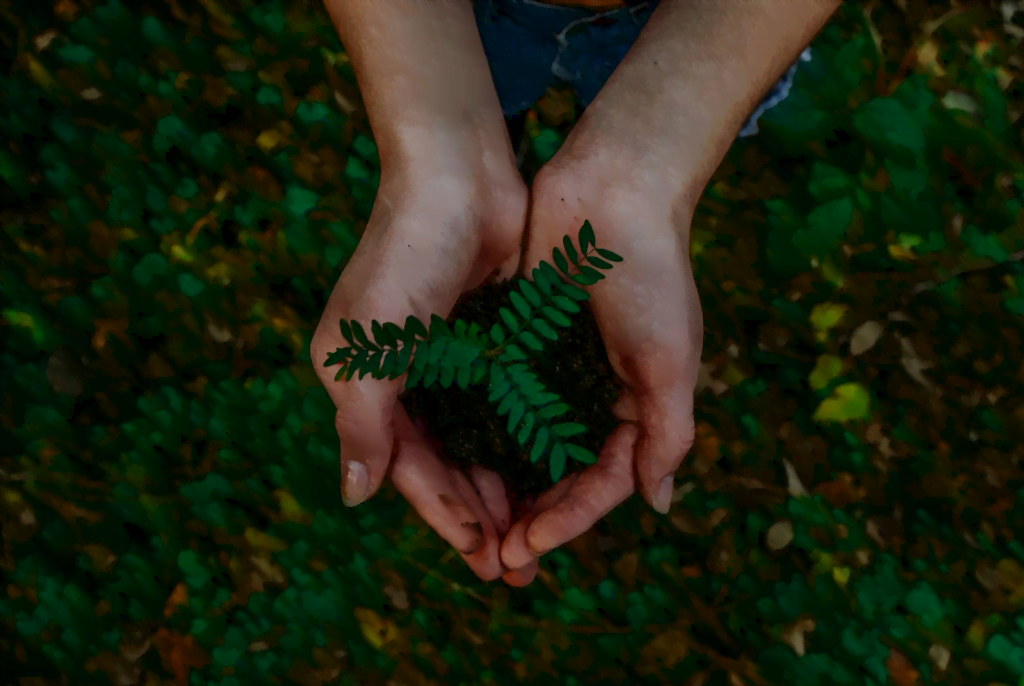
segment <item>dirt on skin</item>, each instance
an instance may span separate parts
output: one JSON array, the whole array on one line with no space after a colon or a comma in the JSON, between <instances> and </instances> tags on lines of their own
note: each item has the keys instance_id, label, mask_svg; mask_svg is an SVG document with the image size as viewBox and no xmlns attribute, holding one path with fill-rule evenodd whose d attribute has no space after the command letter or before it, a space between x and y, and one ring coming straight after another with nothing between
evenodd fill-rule
<instances>
[{"instance_id":1,"label":"dirt on skin","mask_svg":"<svg viewBox=\"0 0 1024 686\"><path fill-rule=\"evenodd\" d=\"M463 390L454 384L447 390L435 383L430 389L416 387L403 392L401 399L410 416L422 420L431 436L440 444L444 458L462 469L476 463L500 474L507 492L518 500L538 494L553 486L546 454L534 464L529 461L535 430L523 447L506 431L508 416L498 417L496 404L489 403L487 385L483 383ZM620 386L608 362L605 347L588 302L582 302L580 313L570 316L573 324L570 328L555 328L560 338L554 342L543 340L544 350L539 353L527 350L530 366L547 389L559 395L572 409L558 421L578 422L589 428L585 433L570 437L570 441L598 455L605 441L618 423L610 409L619 398ZM499 307L510 307L511 282L481 286L458 302L447 320L450 325L460 318L478 323L486 333L499 320ZM582 470L586 466L570 458L566 462L565 475Z\"/></svg>"}]
</instances>

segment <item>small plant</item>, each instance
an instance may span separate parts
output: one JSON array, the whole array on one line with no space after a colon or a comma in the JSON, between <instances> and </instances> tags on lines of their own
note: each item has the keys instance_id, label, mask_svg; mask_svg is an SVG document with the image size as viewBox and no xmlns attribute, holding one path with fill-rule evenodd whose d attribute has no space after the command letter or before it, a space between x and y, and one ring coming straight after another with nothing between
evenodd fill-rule
<instances>
[{"instance_id":1,"label":"small plant","mask_svg":"<svg viewBox=\"0 0 1024 686\"><path fill-rule=\"evenodd\" d=\"M328 356L324 366L341 365L335 379L351 380L354 375L393 380L409 370L405 389L420 384L427 388L436 383L446 390L454 383L464 390L473 385L488 383L489 402L497 406L497 416L508 416L507 430L524 448L532 436L531 462L548 456L551 479L557 483L563 473L568 457L589 465L598 459L588 450L565 440L588 431L586 425L558 420L572 409L557 394L550 392L530 369L528 352L542 352L545 342L558 340L557 327L571 327L570 315L577 313L589 294L575 284L589 286L606 277L598 269L608 270L623 259L614 252L596 247L593 229L586 220L578 233L579 253L567 234L563 239L564 253L556 247L552 250L554 263L573 283L566 283L546 260L532 271L533 281L519 278L510 294L511 307L499 309L501 321L493 323L487 336L479 324L457 319L451 326L437 314L431 315L429 328L414 316L407 317L404 328L390 322L371 321L372 343L358 320L340 320L341 333L350 347L339 348Z\"/></svg>"}]
</instances>

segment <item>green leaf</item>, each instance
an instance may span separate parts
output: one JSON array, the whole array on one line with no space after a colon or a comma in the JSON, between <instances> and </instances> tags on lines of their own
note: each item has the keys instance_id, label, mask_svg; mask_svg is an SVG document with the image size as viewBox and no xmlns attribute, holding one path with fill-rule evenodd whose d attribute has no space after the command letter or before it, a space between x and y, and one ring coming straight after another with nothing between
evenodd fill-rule
<instances>
[{"instance_id":1,"label":"green leaf","mask_svg":"<svg viewBox=\"0 0 1024 686\"><path fill-rule=\"evenodd\" d=\"M431 315L429 327L430 336L433 338L452 338L452 333L444 319L435 313Z\"/></svg>"},{"instance_id":2,"label":"green leaf","mask_svg":"<svg viewBox=\"0 0 1024 686\"><path fill-rule=\"evenodd\" d=\"M508 393L511 388L511 383L507 380L503 379L500 383L492 387L488 400L492 404L497 402Z\"/></svg>"},{"instance_id":3,"label":"green leaf","mask_svg":"<svg viewBox=\"0 0 1024 686\"><path fill-rule=\"evenodd\" d=\"M600 279L598 279L592 275L585 274L579 273L581 274L576 274L571 277L572 280L577 283L584 286L589 286L594 284Z\"/></svg>"},{"instance_id":4,"label":"green leaf","mask_svg":"<svg viewBox=\"0 0 1024 686\"><path fill-rule=\"evenodd\" d=\"M586 291L570 283L560 283L559 288L565 295L576 301L580 302L588 300L590 296Z\"/></svg>"},{"instance_id":5,"label":"green leaf","mask_svg":"<svg viewBox=\"0 0 1024 686\"><path fill-rule=\"evenodd\" d=\"M531 412L527 412L523 424L516 437L520 446L525 446L535 422L535 415Z\"/></svg>"},{"instance_id":6,"label":"green leaf","mask_svg":"<svg viewBox=\"0 0 1024 686\"><path fill-rule=\"evenodd\" d=\"M556 394L548 391L540 391L530 397L529 400L534 406L539 407L558 400L559 396Z\"/></svg>"},{"instance_id":7,"label":"green leaf","mask_svg":"<svg viewBox=\"0 0 1024 686\"><path fill-rule=\"evenodd\" d=\"M446 357L446 358L442 363L439 378L441 387L445 389L449 388L454 380L455 374L456 366L451 359Z\"/></svg>"},{"instance_id":8,"label":"green leaf","mask_svg":"<svg viewBox=\"0 0 1024 686\"><path fill-rule=\"evenodd\" d=\"M362 363L365 362L368 352L365 348L359 350L353 359L349 362L346 377L346 381L351 381L356 372L360 371Z\"/></svg>"},{"instance_id":9,"label":"green leaf","mask_svg":"<svg viewBox=\"0 0 1024 686\"><path fill-rule=\"evenodd\" d=\"M819 161L813 164L808 185L808 192L819 202L823 202L847 195L851 187L850 178L842 169Z\"/></svg>"},{"instance_id":10,"label":"green leaf","mask_svg":"<svg viewBox=\"0 0 1024 686\"><path fill-rule=\"evenodd\" d=\"M423 376L423 384L425 388L431 387L438 377L441 370L440 365L434 364L432 365L428 365Z\"/></svg>"},{"instance_id":11,"label":"green leaf","mask_svg":"<svg viewBox=\"0 0 1024 686\"><path fill-rule=\"evenodd\" d=\"M544 316L555 325L563 327L571 326L571 320L558 310L550 306L545 306L541 311Z\"/></svg>"},{"instance_id":12,"label":"green leaf","mask_svg":"<svg viewBox=\"0 0 1024 686\"><path fill-rule=\"evenodd\" d=\"M521 348L514 344L509 344L505 349L500 359L507 360L527 360L528 358Z\"/></svg>"},{"instance_id":13,"label":"green leaf","mask_svg":"<svg viewBox=\"0 0 1024 686\"><path fill-rule=\"evenodd\" d=\"M535 308L541 308L543 301L542 296L530 282L524 279L519 279L519 288L522 293L531 306Z\"/></svg>"},{"instance_id":14,"label":"green leaf","mask_svg":"<svg viewBox=\"0 0 1024 686\"><path fill-rule=\"evenodd\" d=\"M569 422L556 424L551 427L551 432L555 435L561 437L566 437L583 433L588 429L583 424Z\"/></svg>"},{"instance_id":15,"label":"green leaf","mask_svg":"<svg viewBox=\"0 0 1024 686\"><path fill-rule=\"evenodd\" d=\"M409 315L406 320L404 329L406 339L410 340L415 336L425 339L428 337L428 332L423 323L412 315Z\"/></svg>"},{"instance_id":16,"label":"green leaf","mask_svg":"<svg viewBox=\"0 0 1024 686\"><path fill-rule=\"evenodd\" d=\"M392 380L397 379L401 374L405 372L416 343L406 343L399 352L396 364L389 378Z\"/></svg>"},{"instance_id":17,"label":"green leaf","mask_svg":"<svg viewBox=\"0 0 1024 686\"><path fill-rule=\"evenodd\" d=\"M555 264L561 272L565 273L568 277L569 273L569 266L566 258L558 248L554 248L552 253Z\"/></svg>"},{"instance_id":18,"label":"green leaf","mask_svg":"<svg viewBox=\"0 0 1024 686\"><path fill-rule=\"evenodd\" d=\"M511 291L509 295L511 301L516 310L524 320L529 320L531 313L531 308L524 298L516 291Z\"/></svg>"},{"instance_id":19,"label":"green leaf","mask_svg":"<svg viewBox=\"0 0 1024 686\"><path fill-rule=\"evenodd\" d=\"M132 271L132 277L139 283L144 286L149 285L156 277L165 273L168 266L168 261L161 253L149 253L142 258L135 266Z\"/></svg>"},{"instance_id":20,"label":"green leaf","mask_svg":"<svg viewBox=\"0 0 1024 686\"><path fill-rule=\"evenodd\" d=\"M499 345L505 341L505 335L504 331L499 323L495 323L492 327L490 331L490 336L493 342L497 345Z\"/></svg>"},{"instance_id":21,"label":"green leaf","mask_svg":"<svg viewBox=\"0 0 1024 686\"><path fill-rule=\"evenodd\" d=\"M503 307L499 309L499 314L505 324L512 333L518 332L520 324L511 311Z\"/></svg>"},{"instance_id":22,"label":"green leaf","mask_svg":"<svg viewBox=\"0 0 1024 686\"><path fill-rule=\"evenodd\" d=\"M480 363L472 365L471 384L479 384L486 373L487 368L485 363Z\"/></svg>"},{"instance_id":23,"label":"green leaf","mask_svg":"<svg viewBox=\"0 0 1024 686\"><path fill-rule=\"evenodd\" d=\"M394 345L396 341L389 337L383 326L376 320L372 320L371 325L371 330L375 343L382 348Z\"/></svg>"},{"instance_id":24,"label":"green leaf","mask_svg":"<svg viewBox=\"0 0 1024 686\"><path fill-rule=\"evenodd\" d=\"M427 361L427 366L437 366L443 355L448 344L448 340L443 338L434 340L429 345L429 355Z\"/></svg>"},{"instance_id":25,"label":"green leaf","mask_svg":"<svg viewBox=\"0 0 1024 686\"><path fill-rule=\"evenodd\" d=\"M524 343L529 349L536 351L542 351L543 346L539 339L535 335L528 331L523 331L518 334L518 339Z\"/></svg>"},{"instance_id":26,"label":"green leaf","mask_svg":"<svg viewBox=\"0 0 1024 686\"><path fill-rule=\"evenodd\" d=\"M893 98L880 97L872 99L860 106L853 116L854 127L866 137L875 142L887 145L892 148L905 150L912 154L924 153L926 142L923 126L926 120L920 120L901 102Z\"/></svg>"},{"instance_id":27,"label":"green leaf","mask_svg":"<svg viewBox=\"0 0 1024 686\"><path fill-rule=\"evenodd\" d=\"M585 265L581 265L579 268L582 273L595 279L598 280L604 279L605 277L601 272L597 270L592 267Z\"/></svg>"},{"instance_id":28,"label":"green leaf","mask_svg":"<svg viewBox=\"0 0 1024 686\"><path fill-rule=\"evenodd\" d=\"M200 279L191 273L181 273L178 278L179 288L184 295L189 298L195 298L205 290L205 283Z\"/></svg>"},{"instance_id":29,"label":"green leaf","mask_svg":"<svg viewBox=\"0 0 1024 686\"><path fill-rule=\"evenodd\" d=\"M818 206L807 215L807 228L794 231L792 243L803 256L826 256L845 234L852 217L853 202L851 197L846 196Z\"/></svg>"},{"instance_id":30,"label":"green leaf","mask_svg":"<svg viewBox=\"0 0 1024 686\"><path fill-rule=\"evenodd\" d=\"M460 339L464 337L467 331L468 327L467 322L459 318L454 325L454 333L455 337Z\"/></svg>"},{"instance_id":31,"label":"green leaf","mask_svg":"<svg viewBox=\"0 0 1024 686\"><path fill-rule=\"evenodd\" d=\"M362 379L366 374L370 374L372 378L376 378L374 372L379 368L379 364L382 356L382 352L378 350L369 356L360 372L359 378Z\"/></svg>"},{"instance_id":32,"label":"green leaf","mask_svg":"<svg viewBox=\"0 0 1024 686\"><path fill-rule=\"evenodd\" d=\"M353 337L351 328L349 324L345 319L341 319L339 325L340 323L340 330L342 335L349 344L350 345L354 345L355 341Z\"/></svg>"},{"instance_id":33,"label":"green leaf","mask_svg":"<svg viewBox=\"0 0 1024 686\"><path fill-rule=\"evenodd\" d=\"M543 453L548 441L549 435L547 427L541 425L536 434L533 447L530 454L530 461L535 464L540 458Z\"/></svg>"},{"instance_id":34,"label":"green leaf","mask_svg":"<svg viewBox=\"0 0 1024 686\"><path fill-rule=\"evenodd\" d=\"M826 387L828 383L841 374L842 370L842 359L836 356L827 354L819 357L814 368L808 378L809 383L812 389L816 390L820 390Z\"/></svg>"},{"instance_id":35,"label":"green leaf","mask_svg":"<svg viewBox=\"0 0 1024 686\"><path fill-rule=\"evenodd\" d=\"M509 393L504 396L496 411L498 416L502 416L511 410L514 405L518 400L518 393Z\"/></svg>"},{"instance_id":36,"label":"green leaf","mask_svg":"<svg viewBox=\"0 0 1024 686\"><path fill-rule=\"evenodd\" d=\"M563 474L566 463L566 454L562 444L556 442L551 450L549 466L550 470L550 475L553 482L558 482Z\"/></svg>"},{"instance_id":37,"label":"green leaf","mask_svg":"<svg viewBox=\"0 0 1024 686\"><path fill-rule=\"evenodd\" d=\"M361 324L357 320L352 320L351 324L352 326L352 330L357 342L363 347L372 350L378 350L377 346L371 344Z\"/></svg>"},{"instance_id":38,"label":"green leaf","mask_svg":"<svg viewBox=\"0 0 1024 686\"><path fill-rule=\"evenodd\" d=\"M464 390L470 385L473 368L471 362L466 362L457 366L457 378L456 380L459 387Z\"/></svg>"},{"instance_id":39,"label":"green leaf","mask_svg":"<svg viewBox=\"0 0 1024 686\"><path fill-rule=\"evenodd\" d=\"M580 311L580 307L572 300L564 296L552 296L552 302L561 309L570 313L577 313Z\"/></svg>"},{"instance_id":40,"label":"green leaf","mask_svg":"<svg viewBox=\"0 0 1024 686\"><path fill-rule=\"evenodd\" d=\"M536 331L549 340L554 341L558 340L558 335L547 322L539 318L531 320L530 324Z\"/></svg>"},{"instance_id":41,"label":"green leaf","mask_svg":"<svg viewBox=\"0 0 1024 686\"><path fill-rule=\"evenodd\" d=\"M563 415L571 409L566 403L555 403L542 408L538 412L538 414L541 418L548 419Z\"/></svg>"},{"instance_id":42,"label":"green leaf","mask_svg":"<svg viewBox=\"0 0 1024 686\"><path fill-rule=\"evenodd\" d=\"M824 423L831 422L844 422L856 419L867 419L870 415L870 395L867 389L859 383L845 383L835 388L832 395L821 403L813 415L815 421Z\"/></svg>"},{"instance_id":43,"label":"green leaf","mask_svg":"<svg viewBox=\"0 0 1024 686\"><path fill-rule=\"evenodd\" d=\"M579 261L579 256L568 235L563 236L563 246L570 262L577 265Z\"/></svg>"},{"instance_id":44,"label":"green leaf","mask_svg":"<svg viewBox=\"0 0 1024 686\"><path fill-rule=\"evenodd\" d=\"M553 285L549 280L545 273L540 268L534 268L532 271L533 280L535 284L545 296L550 295L552 290Z\"/></svg>"},{"instance_id":45,"label":"green leaf","mask_svg":"<svg viewBox=\"0 0 1024 686\"><path fill-rule=\"evenodd\" d=\"M594 266L603 269L607 270L612 268L611 264L597 257L591 256L587 256L586 258L589 263Z\"/></svg>"},{"instance_id":46,"label":"green leaf","mask_svg":"<svg viewBox=\"0 0 1024 686\"><path fill-rule=\"evenodd\" d=\"M562 278L552 265L542 260L539 266L546 279L551 285L553 287L563 283Z\"/></svg>"},{"instance_id":47,"label":"green leaf","mask_svg":"<svg viewBox=\"0 0 1024 686\"><path fill-rule=\"evenodd\" d=\"M588 250L588 246L595 244L595 238L593 230L589 220L585 220L578 234L578 241L580 245L580 250L585 254Z\"/></svg>"},{"instance_id":48,"label":"green leaf","mask_svg":"<svg viewBox=\"0 0 1024 686\"><path fill-rule=\"evenodd\" d=\"M572 444L565 444L565 449L569 456L579 462L586 464L595 464L597 461L597 457L588 450L579 446Z\"/></svg>"},{"instance_id":49,"label":"green leaf","mask_svg":"<svg viewBox=\"0 0 1024 686\"><path fill-rule=\"evenodd\" d=\"M518 400L513 406L510 413L507 428L507 433L512 434L522 418L526 409L525 404L522 400Z\"/></svg>"},{"instance_id":50,"label":"green leaf","mask_svg":"<svg viewBox=\"0 0 1024 686\"><path fill-rule=\"evenodd\" d=\"M624 261L622 257L610 250L600 248L596 248L596 250L600 256L612 262L619 262Z\"/></svg>"},{"instance_id":51,"label":"green leaf","mask_svg":"<svg viewBox=\"0 0 1024 686\"><path fill-rule=\"evenodd\" d=\"M395 366L398 359L398 353L393 349L387 351L380 369L380 378L389 377Z\"/></svg>"},{"instance_id":52,"label":"green leaf","mask_svg":"<svg viewBox=\"0 0 1024 686\"><path fill-rule=\"evenodd\" d=\"M402 329L392 322L388 322L383 325L385 335L388 337L389 345L395 347L400 340L403 340L404 335Z\"/></svg>"}]
</instances>

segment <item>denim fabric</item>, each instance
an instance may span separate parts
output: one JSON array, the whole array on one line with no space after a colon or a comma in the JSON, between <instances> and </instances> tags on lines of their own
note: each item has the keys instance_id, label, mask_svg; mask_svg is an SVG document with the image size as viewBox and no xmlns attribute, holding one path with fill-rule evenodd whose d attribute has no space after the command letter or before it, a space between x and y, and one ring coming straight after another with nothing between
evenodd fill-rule
<instances>
[{"instance_id":1,"label":"denim fabric","mask_svg":"<svg viewBox=\"0 0 1024 686\"><path fill-rule=\"evenodd\" d=\"M658 0L653 0L605 12L543 3L536 0L474 0L474 9L481 38L504 115L511 117L530 107L544 92L547 87L557 82L570 84L585 107L590 104L625 55L658 4ZM799 62L811 60L810 50L806 48L800 58L764 97L739 134L741 138L758 132L757 120L763 112L785 99L789 93Z\"/></svg>"}]
</instances>

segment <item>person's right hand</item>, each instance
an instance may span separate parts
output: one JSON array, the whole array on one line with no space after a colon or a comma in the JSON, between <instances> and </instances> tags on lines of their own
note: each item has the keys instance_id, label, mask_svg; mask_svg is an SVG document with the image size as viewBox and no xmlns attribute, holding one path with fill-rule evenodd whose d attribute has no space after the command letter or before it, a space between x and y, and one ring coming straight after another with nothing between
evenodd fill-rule
<instances>
[{"instance_id":1,"label":"person's right hand","mask_svg":"<svg viewBox=\"0 0 1024 686\"><path fill-rule=\"evenodd\" d=\"M509 528L511 516L500 477L494 472L475 467L467 475L446 465L439 456L436 443L415 426L397 398L405 383L407 373L392 381L369 377L334 380L338 367L323 367L329 352L349 345L340 334L339 319L358 320L368 332L372 320L403 325L410 314L427 323L434 312L445 319L461 295L492 278L511 279L518 267L529 192L511 161L501 160L499 182L492 173L458 175L422 164L402 170L385 170L365 232L336 285L312 339L311 358L318 375L338 409L335 424L340 439L343 501L350 507L363 502L378 490L389 469L392 482L422 518L460 553L471 569L483 580L494 580L507 572L500 560L501 539Z\"/></svg>"}]
</instances>

